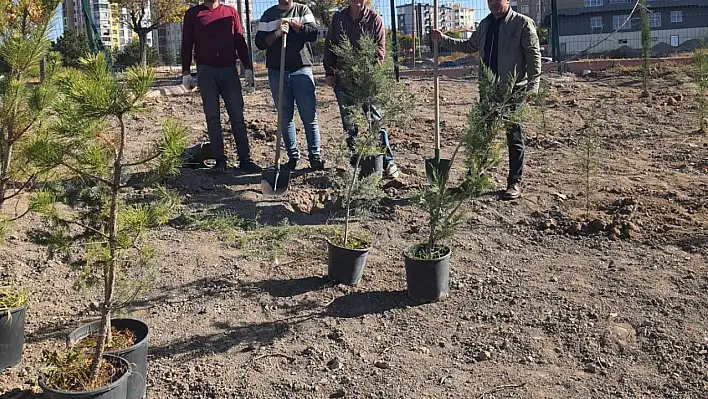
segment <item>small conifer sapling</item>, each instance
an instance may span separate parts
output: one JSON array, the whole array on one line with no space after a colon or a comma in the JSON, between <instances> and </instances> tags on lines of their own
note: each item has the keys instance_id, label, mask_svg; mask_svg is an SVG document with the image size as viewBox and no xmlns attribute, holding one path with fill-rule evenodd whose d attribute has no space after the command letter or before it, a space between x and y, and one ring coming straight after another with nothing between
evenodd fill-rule
<instances>
[{"instance_id":1,"label":"small conifer sapling","mask_svg":"<svg viewBox=\"0 0 708 399\"><path fill-rule=\"evenodd\" d=\"M177 173L186 140L184 127L169 121L164 126L161 139L139 154L130 154L125 150L129 137L127 116L142 109L144 96L152 86L154 73L151 69L139 67L128 68L124 83L113 76L103 53L82 58L80 69L68 69L59 79L63 107L58 110L59 119L43 137L33 142L28 151L33 162L65 171L64 181L36 193L32 198L31 209L46 216L51 224L48 242L55 247L67 251L79 243L82 247L78 285L85 287L95 283L103 293L100 303L101 323L91 361L88 385L53 387L82 391L100 384L99 378L106 346L112 343L111 314L137 294L149 281L149 274L145 280L130 279L129 273L145 272L153 261L154 251L146 240L147 228L165 223L175 199L166 189L156 188L153 201L129 202L135 182L127 183L130 171L148 171L142 183L148 186L166 176ZM76 370L68 367L53 367L47 382L72 381L65 374ZM60 364L67 357L51 356ZM71 207L57 206L59 202Z\"/></svg>"}]
</instances>

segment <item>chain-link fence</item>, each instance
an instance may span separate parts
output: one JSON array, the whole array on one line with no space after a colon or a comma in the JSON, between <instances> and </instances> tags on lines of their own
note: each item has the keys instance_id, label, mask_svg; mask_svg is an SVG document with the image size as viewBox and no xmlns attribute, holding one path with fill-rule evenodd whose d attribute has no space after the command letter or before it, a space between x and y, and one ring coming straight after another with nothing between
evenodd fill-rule
<instances>
[{"instance_id":1,"label":"chain-link fence","mask_svg":"<svg viewBox=\"0 0 708 399\"><path fill-rule=\"evenodd\" d=\"M571 58L597 58L601 57L616 58L636 57L642 54L642 28L641 5L635 1L621 0L582 0L577 2L558 3L558 59L565 60ZM708 3L704 0L651 0L647 2L652 56L665 56L695 50L708 35Z\"/></svg>"},{"instance_id":2,"label":"chain-link fence","mask_svg":"<svg viewBox=\"0 0 708 399\"><path fill-rule=\"evenodd\" d=\"M544 59L563 61L584 58L623 58L641 56L641 8L638 0L555 0L555 14L552 0L511 0L512 8L532 18L536 23ZM433 0L371 0L370 4L383 18L390 44L389 51L394 51L399 70L413 68L431 68L433 64L429 32L434 26ZM662 56L693 51L708 35L708 0L647 0L652 56ZM438 27L448 35L460 38L469 38L477 28L479 22L489 14L485 0L439 0L438 5ZM221 0L240 10L245 28L249 19L251 39L255 38L260 18L267 9L277 4L277 0ZM453 54L441 47L439 60L441 68L476 65L476 57L463 54ZM315 16L320 22L347 2L340 0L308 0ZM327 29L326 23L319 23L318 41L312 45L315 60L320 66ZM257 66L264 64L265 52L252 46L253 58Z\"/></svg>"}]
</instances>

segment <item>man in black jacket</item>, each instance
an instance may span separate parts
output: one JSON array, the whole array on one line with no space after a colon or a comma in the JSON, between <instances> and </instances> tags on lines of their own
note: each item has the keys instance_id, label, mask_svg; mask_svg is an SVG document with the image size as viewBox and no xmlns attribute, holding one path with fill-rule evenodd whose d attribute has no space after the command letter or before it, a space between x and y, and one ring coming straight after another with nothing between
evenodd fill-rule
<instances>
[{"instance_id":1,"label":"man in black jacket","mask_svg":"<svg viewBox=\"0 0 708 399\"><path fill-rule=\"evenodd\" d=\"M282 112L281 132L289 158L286 167L294 170L300 157L297 142L294 120L295 103L304 126L308 147L310 167L316 170L325 168L320 151L320 137L316 109L315 87L312 69L312 53L310 43L317 40L318 30L315 24L315 18L308 6L288 0L279 0L279 4L266 10L260 19L255 41L256 46L262 50L266 50L266 66L268 70L269 84L274 101L277 106L280 71L280 58L283 34L287 33Z\"/></svg>"}]
</instances>

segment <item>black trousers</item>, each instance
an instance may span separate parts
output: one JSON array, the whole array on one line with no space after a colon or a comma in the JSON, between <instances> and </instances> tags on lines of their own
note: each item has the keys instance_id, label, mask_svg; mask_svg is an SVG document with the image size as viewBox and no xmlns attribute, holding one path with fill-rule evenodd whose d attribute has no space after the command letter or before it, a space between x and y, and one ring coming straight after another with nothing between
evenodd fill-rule
<instances>
[{"instance_id":1,"label":"black trousers","mask_svg":"<svg viewBox=\"0 0 708 399\"><path fill-rule=\"evenodd\" d=\"M508 152L509 170L507 181L508 186L519 183L521 183L522 179L525 160L525 137L522 125L518 123L513 123L509 122L506 131ZM524 102L514 103L512 110L519 110L524 106ZM468 175L472 173L468 170Z\"/></svg>"}]
</instances>

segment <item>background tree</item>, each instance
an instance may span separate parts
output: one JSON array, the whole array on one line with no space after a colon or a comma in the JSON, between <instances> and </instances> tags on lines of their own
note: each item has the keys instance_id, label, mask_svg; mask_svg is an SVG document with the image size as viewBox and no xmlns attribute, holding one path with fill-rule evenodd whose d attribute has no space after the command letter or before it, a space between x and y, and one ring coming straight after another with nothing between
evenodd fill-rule
<instances>
[{"instance_id":1,"label":"background tree","mask_svg":"<svg viewBox=\"0 0 708 399\"><path fill-rule=\"evenodd\" d=\"M38 75L40 61L49 54L50 46L48 31L51 20L60 0L19 0L0 2L0 58L6 66L7 71L0 80L0 210L5 205L6 201L16 196L32 184L44 171L26 162L14 162L17 147L21 148L33 139L37 134L45 129L48 111L56 97L54 77L59 67L56 57L49 58L46 66L44 82L37 84L33 82Z\"/></svg>"},{"instance_id":2,"label":"background tree","mask_svg":"<svg viewBox=\"0 0 708 399\"><path fill-rule=\"evenodd\" d=\"M109 0L113 3L116 4L121 8L125 8L127 15L121 19L121 23L127 24L130 29L137 34L141 58L141 66L148 66L147 41L148 34L159 28L171 23L177 23L182 21L183 16L191 1L181 0Z\"/></svg>"},{"instance_id":3,"label":"background tree","mask_svg":"<svg viewBox=\"0 0 708 399\"><path fill-rule=\"evenodd\" d=\"M53 46L54 50L60 53L62 57L62 62L65 67L78 67L80 59L88 54L90 51L88 39L85 32L75 29L66 29L63 34L56 41Z\"/></svg>"},{"instance_id":4,"label":"background tree","mask_svg":"<svg viewBox=\"0 0 708 399\"><path fill-rule=\"evenodd\" d=\"M295 0L299 3L308 5L308 6L319 23L325 27L329 27L334 10L335 11L345 6L347 0Z\"/></svg>"},{"instance_id":5,"label":"background tree","mask_svg":"<svg viewBox=\"0 0 708 399\"><path fill-rule=\"evenodd\" d=\"M142 55L140 45L138 41L133 40L124 46L124 48L113 54L114 62L114 67L119 70L123 70L131 66L142 65ZM159 62L159 55L157 50L153 47L146 47L145 50L146 60L147 66L156 66Z\"/></svg>"}]
</instances>

